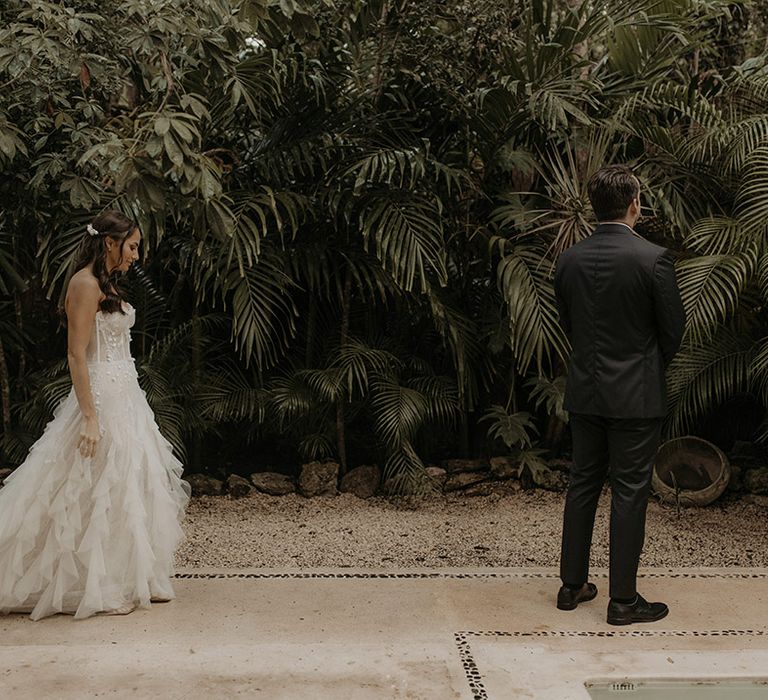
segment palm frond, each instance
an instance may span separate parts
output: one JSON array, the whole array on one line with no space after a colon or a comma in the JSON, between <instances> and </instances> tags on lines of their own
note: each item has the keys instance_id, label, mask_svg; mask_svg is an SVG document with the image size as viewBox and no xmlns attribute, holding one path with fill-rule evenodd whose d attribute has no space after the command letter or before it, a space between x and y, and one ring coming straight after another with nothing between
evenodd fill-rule
<instances>
[{"instance_id":1,"label":"palm frond","mask_svg":"<svg viewBox=\"0 0 768 700\"><path fill-rule=\"evenodd\" d=\"M314 461L327 459L334 456L336 448L327 433L320 433L311 433L303 435L300 439L297 448L301 456L305 459Z\"/></svg>"},{"instance_id":2,"label":"palm frond","mask_svg":"<svg viewBox=\"0 0 768 700\"><path fill-rule=\"evenodd\" d=\"M703 345L686 344L675 357L668 369L668 397L670 412L667 423L667 434L674 436L684 434L695 426L696 421L709 411L737 393L748 389L750 368L756 351L752 341L727 329L722 329Z\"/></svg>"},{"instance_id":3,"label":"palm frond","mask_svg":"<svg viewBox=\"0 0 768 700\"><path fill-rule=\"evenodd\" d=\"M206 372L203 385L196 392L195 402L202 417L214 423L245 421L252 421L260 424L265 422L267 407L272 394L261 387L253 385L234 363L228 362L214 374Z\"/></svg>"},{"instance_id":4,"label":"palm frond","mask_svg":"<svg viewBox=\"0 0 768 700\"><path fill-rule=\"evenodd\" d=\"M370 346L355 338L349 338L347 343L339 348L330 366L337 371L341 380L346 382L348 396L352 397L356 386L361 397L368 393L369 384L374 377L389 374L402 366L402 362L391 352Z\"/></svg>"},{"instance_id":5,"label":"palm frond","mask_svg":"<svg viewBox=\"0 0 768 700\"><path fill-rule=\"evenodd\" d=\"M447 425L454 423L461 409L456 384L452 377L428 375L414 378L408 381L410 386L420 393L427 401L427 419L432 422Z\"/></svg>"},{"instance_id":6,"label":"palm frond","mask_svg":"<svg viewBox=\"0 0 768 700\"><path fill-rule=\"evenodd\" d=\"M36 431L42 432L43 427L60 403L69 393L72 387L72 381L65 362L60 362L48 372L42 373L35 377L28 377L31 384L36 384L40 382L37 396L22 406L21 417L24 424Z\"/></svg>"},{"instance_id":7,"label":"palm frond","mask_svg":"<svg viewBox=\"0 0 768 700\"><path fill-rule=\"evenodd\" d=\"M427 295L433 322L438 332L450 349L457 378L458 390L463 403L471 410L477 399L477 384L472 373L478 368L478 362L484 353L476 322L460 310L448 304L436 290L430 290Z\"/></svg>"},{"instance_id":8,"label":"palm frond","mask_svg":"<svg viewBox=\"0 0 768 700\"><path fill-rule=\"evenodd\" d=\"M297 420L310 414L317 403L312 389L301 374L295 373L273 378L268 385L269 397L269 408L282 428Z\"/></svg>"},{"instance_id":9,"label":"palm frond","mask_svg":"<svg viewBox=\"0 0 768 700\"><path fill-rule=\"evenodd\" d=\"M487 421L491 422L487 435L493 439L501 439L508 448L526 449L532 446L533 436L538 432L531 416L528 412L521 411L510 414L503 406L493 405L485 415L481 418L481 422Z\"/></svg>"},{"instance_id":10,"label":"palm frond","mask_svg":"<svg viewBox=\"0 0 768 700\"><path fill-rule=\"evenodd\" d=\"M371 409L374 419L377 433L385 444L394 448L409 442L428 417L429 413L429 403L419 391L399 384L389 378L379 377L372 383L371 400Z\"/></svg>"},{"instance_id":11,"label":"palm frond","mask_svg":"<svg viewBox=\"0 0 768 700\"><path fill-rule=\"evenodd\" d=\"M2 215L0 215L0 294L4 296L10 295L12 290L23 291L28 287L28 283L19 273L17 267L19 261L15 260L16 255L13 235L7 228L3 219Z\"/></svg>"},{"instance_id":12,"label":"palm frond","mask_svg":"<svg viewBox=\"0 0 768 700\"><path fill-rule=\"evenodd\" d=\"M542 449L529 448L521 450L516 457L519 461L519 473L522 475L526 470L529 472L534 483L541 485L546 483L551 472L550 467L543 457L547 450Z\"/></svg>"},{"instance_id":13,"label":"palm frond","mask_svg":"<svg viewBox=\"0 0 768 700\"><path fill-rule=\"evenodd\" d=\"M390 454L385 463L383 471L383 481L389 494L415 494L426 493L432 489L424 464L410 443L406 442Z\"/></svg>"},{"instance_id":14,"label":"palm frond","mask_svg":"<svg viewBox=\"0 0 768 700\"><path fill-rule=\"evenodd\" d=\"M426 159L420 149L412 148L383 147L369 150L347 166L343 174L354 178L353 190L358 193L368 186L385 185L399 189L414 190L425 176L427 169Z\"/></svg>"},{"instance_id":15,"label":"palm frond","mask_svg":"<svg viewBox=\"0 0 768 700\"><path fill-rule=\"evenodd\" d=\"M295 375L299 378L303 379L306 384L319 398L319 400L331 403L344 400L345 396L344 387L344 374L339 368L333 367L326 367L322 368L309 368L296 370Z\"/></svg>"},{"instance_id":16,"label":"palm frond","mask_svg":"<svg viewBox=\"0 0 768 700\"><path fill-rule=\"evenodd\" d=\"M768 142L752 150L742 171L741 184L737 193L735 208L737 217L748 230L755 231L765 239L768 228L768 189Z\"/></svg>"},{"instance_id":17,"label":"palm frond","mask_svg":"<svg viewBox=\"0 0 768 700\"><path fill-rule=\"evenodd\" d=\"M566 379L565 375L560 375L552 379L542 376L532 378L526 382L525 386L531 389L529 397L531 401L535 401L535 406L537 410L543 405L546 411L550 415L554 415L563 422L567 424L569 417L568 412L563 409L563 405L566 383Z\"/></svg>"},{"instance_id":18,"label":"palm frond","mask_svg":"<svg viewBox=\"0 0 768 700\"><path fill-rule=\"evenodd\" d=\"M768 408L768 335L757 342L754 357L749 369L750 375L750 382L754 393L758 395L763 406ZM755 432L755 439L759 442L764 444L768 443L768 410L766 410L766 414L763 420Z\"/></svg>"},{"instance_id":19,"label":"palm frond","mask_svg":"<svg viewBox=\"0 0 768 700\"><path fill-rule=\"evenodd\" d=\"M533 361L539 371L543 370L545 360L557 355L565 361L568 354L568 343L559 324L551 276L553 264L537 248L520 245L509 247L506 240L495 237L491 240L491 246L497 246L502 254L497 271L498 285L507 304L510 327L510 345L519 371L524 374Z\"/></svg>"},{"instance_id":20,"label":"palm frond","mask_svg":"<svg viewBox=\"0 0 768 700\"><path fill-rule=\"evenodd\" d=\"M684 260L678 265L678 280L680 292L687 319L686 337L692 340L694 344L699 345L711 338L718 328L738 306L740 296L754 268L754 261L746 254L739 253L734 255L713 255Z\"/></svg>"},{"instance_id":21,"label":"palm frond","mask_svg":"<svg viewBox=\"0 0 768 700\"><path fill-rule=\"evenodd\" d=\"M757 343L754 356L749 369L750 376L755 386L761 390L766 398L768 398L768 335Z\"/></svg>"},{"instance_id":22,"label":"palm frond","mask_svg":"<svg viewBox=\"0 0 768 700\"><path fill-rule=\"evenodd\" d=\"M731 255L750 250L751 257L756 257L757 242L749 236L742 223L736 219L728 217L711 217L698 221L685 240L687 246L705 256L714 256Z\"/></svg>"},{"instance_id":23,"label":"palm frond","mask_svg":"<svg viewBox=\"0 0 768 700\"><path fill-rule=\"evenodd\" d=\"M209 340L213 331L226 327L227 319L223 314L211 313L200 316L196 316L173 327L170 331L159 337L154 337L148 353L145 360L148 365L157 365L171 363L177 366L179 356L187 352L189 348L190 339L194 333L199 333L200 349L204 349L211 344Z\"/></svg>"},{"instance_id":24,"label":"palm frond","mask_svg":"<svg viewBox=\"0 0 768 700\"><path fill-rule=\"evenodd\" d=\"M236 65L224 85L224 93L229 96L229 104L214 107L213 114L215 119L224 107L230 111L243 102L254 117L263 118L269 106L279 101L282 89L283 78L281 65L277 58L277 51L264 50L254 55L249 56Z\"/></svg>"},{"instance_id":25,"label":"palm frond","mask_svg":"<svg viewBox=\"0 0 768 700\"><path fill-rule=\"evenodd\" d=\"M760 259L758 266L758 282L762 298L765 303L768 303L768 252L765 252Z\"/></svg>"},{"instance_id":26,"label":"palm frond","mask_svg":"<svg viewBox=\"0 0 768 700\"><path fill-rule=\"evenodd\" d=\"M262 240L274 229L283 240L286 232L292 238L305 219L309 208L309 201L305 195L287 191L276 191L267 186L261 186L257 192L238 192L232 194L233 201L232 212L234 225L228 232L227 265L239 267L240 274L244 274L245 268L255 265L259 258Z\"/></svg>"},{"instance_id":27,"label":"palm frond","mask_svg":"<svg viewBox=\"0 0 768 700\"><path fill-rule=\"evenodd\" d=\"M186 460L185 428L186 424L184 409L179 401L181 397L172 387L172 380L167 373L155 366L144 364L139 368L139 382L146 395L147 400L163 435L173 446L175 451L182 461Z\"/></svg>"},{"instance_id":28,"label":"palm frond","mask_svg":"<svg viewBox=\"0 0 768 700\"><path fill-rule=\"evenodd\" d=\"M722 150L725 156L725 162L731 172L736 174L740 173L748 166L751 155L760 148L764 148L768 143L768 114L763 113L750 115L731 124L722 132Z\"/></svg>"},{"instance_id":29,"label":"palm frond","mask_svg":"<svg viewBox=\"0 0 768 700\"><path fill-rule=\"evenodd\" d=\"M557 255L575 243L591 234L593 227L593 214L587 191L587 184L590 176L605 163L612 160L615 148L612 144L614 133L609 127L590 136L585 143L573 145L570 140L562 144L553 144L541 154L535 166L541 180L543 195L528 198L519 193L508 193L500 198L506 203L494 209L491 219L502 231L508 228L515 237L541 235L546 235L551 253Z\"/></svg>"},{"instance_id":30,"label":"palm frond","mask_svg":"<svg viewBox=\"0 0 768 700\"><path fill-rule=\"evenodd\" d=\"M388 197L370 199L360 215L359 223L366 249L373 243L376 255L403 290L412 292L416 287L425 292L430 286L429 277L430 273L435 275L439 284L444 285L447 279L440 201L412 195L396 199Z\"/></svg>"},{"instance_id":31,"label":"palm frond","mask_svg":"<svg viewBox=\"0 0 768 700\"><path fill-rule=\"evenodd\" d=\"M230 271L224 282L222 291L231 304L232 314L232 331L236 349L240 351L248 365L253 360L260 368L274 363L295 333L295 318L298 313L290 294L293 283L277 259L263 256L259 262L241 273L236 269Z\"/></svg>"}]
</instances>

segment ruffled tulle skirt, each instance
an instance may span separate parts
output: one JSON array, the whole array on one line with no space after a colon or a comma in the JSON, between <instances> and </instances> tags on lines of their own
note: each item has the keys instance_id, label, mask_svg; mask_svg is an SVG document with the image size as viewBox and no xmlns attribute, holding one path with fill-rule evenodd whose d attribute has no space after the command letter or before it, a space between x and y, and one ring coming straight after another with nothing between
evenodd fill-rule
<instances>
[{"instance_id":1,"label":"ruffled tulle skirt","mask_svg":"<svg viewBox=\"0 0 768 700\"><path fill-rule=\"evenodd\" d=\"M40 439L33 446L26 460L7 479L0 493L0 613L29 612L34 620L60 612L71 613L78 619L126 605L149 606L151 598L174 598L171 582L174 553L183 536L181 522L189 497L189 485L181 479L182 466L159 431L143 391L139 388L132 360L94 364L88 367L102 435L93 458L83 459L77 447L81 426L81 413L73 390L58 407Z\"/></svg>"}]
</instances>

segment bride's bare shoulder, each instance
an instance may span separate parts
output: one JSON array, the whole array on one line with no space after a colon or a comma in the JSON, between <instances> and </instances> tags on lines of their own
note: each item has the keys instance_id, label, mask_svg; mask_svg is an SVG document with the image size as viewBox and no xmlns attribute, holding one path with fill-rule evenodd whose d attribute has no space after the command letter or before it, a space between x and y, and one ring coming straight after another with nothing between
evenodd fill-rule
<instances>
[{"instance_id":1,"label":"bride's bare shoulder","mask_svg":"<svg viewBox=\"0 0 768 700\"><path fill-rule=\"evenodd\" d=\"M83 304L89 306L98 305L102 297L104 296L99 286L98 280L88 268L83 268L73 275L68 284L65 299L65 307L69 307L72 304Z\"/></svg>"}]
</instances>

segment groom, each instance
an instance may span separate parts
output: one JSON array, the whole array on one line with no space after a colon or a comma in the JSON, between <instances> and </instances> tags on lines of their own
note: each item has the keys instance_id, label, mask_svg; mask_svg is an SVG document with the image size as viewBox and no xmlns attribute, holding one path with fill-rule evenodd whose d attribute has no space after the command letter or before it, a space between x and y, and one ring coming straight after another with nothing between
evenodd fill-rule
<instances>
[{"instance_id":1,"label":"groom","mask_svg":"<svg viewBox=\"0 0 768 700\"><path fill-rule=\"evenodd\" d=\"M587 580L592 533L599 496L607 473L611 484L610 558L610 598L606 621L619 625L660 620L669 613L665 603L648 603L636 590L636 575L644 539L645 519L654 459L659 445L666 404L665 370L679 348L686 320L676 281L672 253L643 239L632 230L640 212L640 182L626 166L608 166L595 173L588 183L588 192L598 223L593 235L569 248L560 256L555 273L555 291L562 325L572 345L564 404L570 415L573 444L573 463L565 506L560 569L562 585L557 598L557 607L568 611L595 597L598 589Z\"/></svg>"}]
</instances>

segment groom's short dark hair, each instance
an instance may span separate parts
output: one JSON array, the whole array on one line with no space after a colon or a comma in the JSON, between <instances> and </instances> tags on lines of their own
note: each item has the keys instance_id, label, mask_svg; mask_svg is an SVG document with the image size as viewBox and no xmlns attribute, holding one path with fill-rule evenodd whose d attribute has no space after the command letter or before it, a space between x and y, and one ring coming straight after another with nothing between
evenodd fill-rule
<instances>
[{"instance_id":1,"label":"groom's short dark hair","mask_svg":"<svg viewBox=\"0 0 768 700\"><path fill-rule=\"evenodd\" d=\"M610 165L602 168L593 174L588 183L588 193L597 221L609 221L623 218L626 214L630 204L639 194L639 181L629 167L622 165Z\"/></svg>"}]
</instances>

